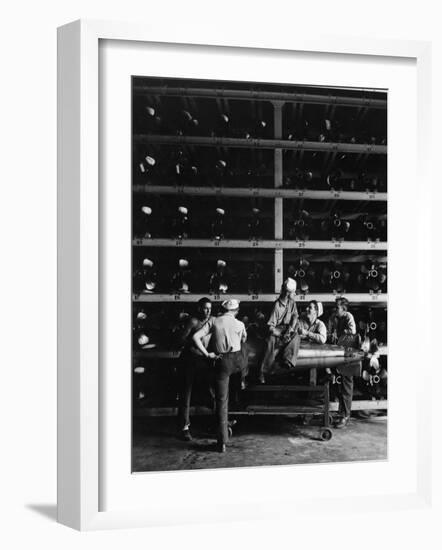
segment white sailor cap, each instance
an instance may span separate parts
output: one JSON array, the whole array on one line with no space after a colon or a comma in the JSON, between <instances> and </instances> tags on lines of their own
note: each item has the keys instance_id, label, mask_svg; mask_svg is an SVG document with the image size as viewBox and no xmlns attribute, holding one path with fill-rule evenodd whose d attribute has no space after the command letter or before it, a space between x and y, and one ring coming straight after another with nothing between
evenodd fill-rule
<instances>
[{"instance_id":1,"label":"white sailor cap","mask_svg":"<svg viewBox=\"0 0 442 550\"><path fill-rule=\"evenodd\" d=\"M297 285L296 280L293 279L289 277L284 281L283 285L283 289L284 287L287 291L292 292L296 291Z\"/></svg>"},{"instance_id":2,"label":"white sailor cap","mask_svg":"<svg viewBox=\"0 0 442 550\"><path fill-rule=\"evenodd\" d=\"M230 299L222 302L222 306L226 311L230 311L239 309L240 302L236 299Z\"/></svg>"}]
</instances>

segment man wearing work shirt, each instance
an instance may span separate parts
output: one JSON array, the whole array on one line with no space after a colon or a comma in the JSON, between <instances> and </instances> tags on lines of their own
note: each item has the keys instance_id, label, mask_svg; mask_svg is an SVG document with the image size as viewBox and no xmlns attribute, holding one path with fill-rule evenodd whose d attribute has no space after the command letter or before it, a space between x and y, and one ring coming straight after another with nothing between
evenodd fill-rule
<instances>
[{"instance_id":1,"label":"man wearing work shirt","mask_svg":"<svg viewBox=\"0 0 442 550\"><path fill-rule=\"evenodd\" d=\"M212 319L193 335L193 341L203 355L209 358L217 358L215 365L215 385L217 428L217 443L219 452L225 452L228 439L228 407L229 385L230 376L234 373L243 373L246 368L240 346L248 339L244 323L236 319L239 309L239 301L234 299L223 301L222 306L225 312L220 316ZM211 334L208 351L204 346L204 339Z\"/></svg>"},{"instance_id":2,"label":"man wearing work shirt","mask_svg":"<svg viewBox=\"0 0 442 550\"><path fill-rule=\"evenodd\" d=\"M296 331L298 319L298 313L295 300L296 286L296 280L289 278L282 285L281 292L279 297L274 304L272 312L267 323L269 330L264 353L259 370L259 383L265 383L265 374L270 371L278 353L283 350L284 360L293 366L296 361L300 338L294 338Z\"/></svg>"},{"instance_id":3,"label":"man wearing work shirt","mask_svg":"<svg viewBox=\"0 0 442 550\"><path fill-rule=\"evenodd\" d=\"M329 328L330 340L332 344L342 345L346 347L353 347L355 343L356 333L356 325L353 315L348 311L349 303L346 298L340 297L335 300L336 306L335 313L330 316L329 323ZM337 428L345 428L349 422L351 413L353 390L353 375L342 374L341 381L342 379L341 393L339 397L339 412L342 416L335 426Z\"/></svg>"},{"instance_id":4,"label":"man wearing work shirt","mask_svg":"<svg viewBox=\"0 0 442 550\"><path fill-rule=\"evenodd\" d=\"M305 313L300 316L298 333L300 334L302 340L318 344L325 344L327 339L327 330L325 325L319 318L323 313L323 308L322 303L315 300L311 300L308 305Z\"/></svg>"}]
</instances>

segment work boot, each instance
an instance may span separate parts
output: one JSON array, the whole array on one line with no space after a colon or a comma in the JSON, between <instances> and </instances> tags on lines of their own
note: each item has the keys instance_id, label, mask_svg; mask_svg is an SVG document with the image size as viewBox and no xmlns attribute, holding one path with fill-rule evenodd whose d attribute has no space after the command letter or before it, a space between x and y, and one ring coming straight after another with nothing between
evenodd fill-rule
<instances>
[{"instance_id":1,"label":"work boot","mask_svg":"<svg viewBox=\"0 0 442 550\"><path fill-rule=\"evenodd\" d=\"M182 430L180 435L182 440L185 441L189 442L192 441L192 437L189 428L186 428Z\"/></svg>"},{"instance_id":2,"label":"work boot","mask_svg":"<svg viewBox=\"0 0 442 550\"><path fill-rule=\"evenodd\" d=\"M348 416L343 416L337 421L334 427L337 429L341 429L346 427L348 424L350 420L350 417Z\"/></svg>"}]
</instances>

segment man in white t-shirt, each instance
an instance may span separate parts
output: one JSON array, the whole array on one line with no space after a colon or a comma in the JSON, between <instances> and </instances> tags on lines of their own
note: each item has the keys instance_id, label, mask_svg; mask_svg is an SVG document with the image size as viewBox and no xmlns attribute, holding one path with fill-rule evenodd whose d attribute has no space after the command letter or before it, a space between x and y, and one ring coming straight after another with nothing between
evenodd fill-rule
<instances>
[{"instance_id":1,"label":"man in white t-shirt","mask_svg":"<svg viewBox=\"0 0 442 550\"><path fill-rule=\"evenodd\" d=\"M222 305L224 312L221 316L213 318L193 335L193 340L196 346L206 358L215 358L215 386L217 425L217 439L219 452L225 452L228 439L228 401L230 376L235 373L243 374L247 368L241 348L247 337L246 329L244 323L236 319L239 309L239 301L234 299L223 301ZM208 349L204 347L204 339L210 334L211 336Z\"/></svg>"}]
</instances>

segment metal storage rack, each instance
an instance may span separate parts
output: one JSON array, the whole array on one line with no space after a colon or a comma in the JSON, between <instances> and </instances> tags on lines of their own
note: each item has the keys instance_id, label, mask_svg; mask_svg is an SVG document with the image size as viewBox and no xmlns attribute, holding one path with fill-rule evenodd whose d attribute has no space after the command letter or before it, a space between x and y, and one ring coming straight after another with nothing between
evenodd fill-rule
<instances>
[{"instance_id":1,"label":"metal storage rack","mask_svg":"<svg viewBox=\"0 0 442 550\"><path fill-rule=\"evenodd\" d=\"M290 93L269 91L237 90L164 86L152 86L136 85L133 92L139 95L193 98L212 98L217 101L235 99L272 102L273 108L274 139L248 139L220 137L143 134L134 134L134 144L266 149L274 152L274 188L223 187L219 186L192 186L141 184L134 182L132 191L137 194L166 196L245 197L260 197L274 200L274 238L270 240L249 240L173 239L167 238L133 239L133 249L140 247L171 249L181 248L273 250L274 260L274 293L262 294L234 294L241 302L271 302L277 298L283 279L283 269L284 253L289 250L328 250L333 251L348 250L374 252L387 250L387 242L372 241L292 240L283 239L283 202L287 199L300 199L340 201L387 201L387 193L370 191L354 191L295 189L283 188L283 150L313 151L328 155L327 163L330 167L339 153L356 153L362 158L369 155L387 155L387 145L380 145L284 140L283 135L283 107L284 103L305 104L321 104L333 107L340 106L356 107L361 110L374 109L387 109L387 100L365 97L347 97L339 95L322 95L311 93ZM178 302L194 302L208 294L214 302L224 300L224 294L133 293L133 303ZM388 294L370 293L345 293L351 304L385 307L388 301ZM328 303L334 302L338 294L326 293L310 293L297 295L297 301L304 302L313 299ZM134 357L170 358L178 356L176 352L152 350L148 352L134 352ZM388 408L387 401L376 402L372 401L355 402L354 409ZM160 408L156 407L142 414L172 414L173 407ZM331 402L330 411L335 406Z\"/></svg>"}]
</instances>

